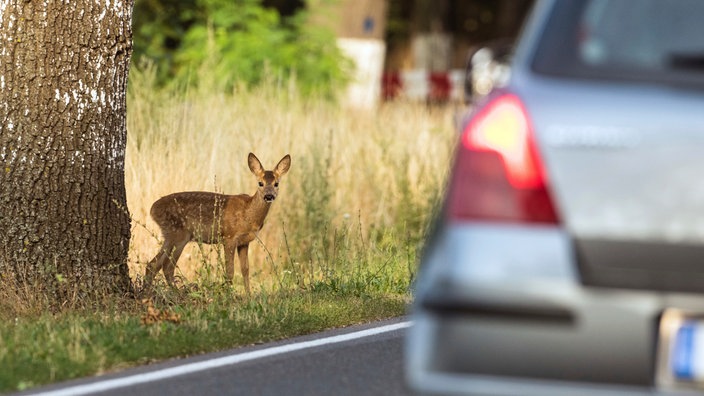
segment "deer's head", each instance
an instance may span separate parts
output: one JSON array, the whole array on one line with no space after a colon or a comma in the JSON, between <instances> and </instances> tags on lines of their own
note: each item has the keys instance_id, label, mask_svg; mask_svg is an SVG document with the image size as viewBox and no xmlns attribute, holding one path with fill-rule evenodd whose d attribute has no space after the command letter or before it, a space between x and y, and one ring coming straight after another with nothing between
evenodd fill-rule
<instances>
[{"instance_id":1,"label":"deer's head","mask_svg":"<svg viewBox=\"0 0 704 396\"><path fill-rule=\"evenodd\" d=\"M279 181L280 177L288 171L290 167L291 161L290 155L285 155L279 162L273 170L265 170L258 159L253 153L249 153L248 160L248 165L250 170L256 177L258 181L258 192L260 196L262 196L265 202L270 203L274 201L278 193Z\"/></svg>"}]
</instances>

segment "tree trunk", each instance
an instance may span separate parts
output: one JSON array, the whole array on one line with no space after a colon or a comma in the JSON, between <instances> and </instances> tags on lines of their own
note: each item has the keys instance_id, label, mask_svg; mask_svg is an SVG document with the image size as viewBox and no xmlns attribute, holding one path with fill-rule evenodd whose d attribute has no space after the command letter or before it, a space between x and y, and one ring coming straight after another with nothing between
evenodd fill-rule
<instances>
[{"instance_id":1,"label":"tree trunk","mask_svg":"<svg viewBox=\"0 0 704 396\"><path fill-rule=\"evenodd\" d=\"M60 303L106 292L128 292L131 287L127 264L127 257L130 235L130 219L126 207L124 168L126 141L126 88L132 44L131 20L133 0L0 0L0 165L0 287L20 287L47 294L51 301Z\"/></svg>"}]
</instances>

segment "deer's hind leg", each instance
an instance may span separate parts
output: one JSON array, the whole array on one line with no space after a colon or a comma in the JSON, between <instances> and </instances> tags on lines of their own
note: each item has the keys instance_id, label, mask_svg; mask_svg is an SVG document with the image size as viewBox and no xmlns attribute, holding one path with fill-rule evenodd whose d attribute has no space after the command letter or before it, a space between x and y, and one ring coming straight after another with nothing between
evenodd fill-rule
<instances>
[{"instance_id":1,"label":"deer's hind leg","mask_svg":"<svg viewBox=\"0 0 704 396\"><path fill-rule=\"evenodd\" d=\"M146 267L146 271L144 281L144 289L147 290L151 287L154 279L158 273L163 267L164 263L167 259L169 254L173 248L173 244L168 240L166 240L155 257L148 263Z\"/></svg>"},{"instance_id":2,"label":"deer's hind leg","mask_svg":"<svg viewBox=\"0 0 704 396\"><path fill-rule=\"evenodd\" d=\"M189 239L187 235L176 234L167 236L160 250L154 258L147 264L144 282L144 290L150 289L158 272L163 269L164 274L168 284L173 286L175 265Z\"/></svg>"},{"instance_id":3,"label":"deer's hind leg","mask_svg":"<svg viewBox=\"0 0 704 396\"><path fill-rule=\"evenodd\" d=\"M171 236L172 244L170 251L167 249L166 259L163 263L163 271L168 285L174 286L174 281L175 279L174 274L177 262L181 255L186 244L190 241L191 237L190 233L183 231L185 232L180 232Z\"/></svg>"}]
</instances>

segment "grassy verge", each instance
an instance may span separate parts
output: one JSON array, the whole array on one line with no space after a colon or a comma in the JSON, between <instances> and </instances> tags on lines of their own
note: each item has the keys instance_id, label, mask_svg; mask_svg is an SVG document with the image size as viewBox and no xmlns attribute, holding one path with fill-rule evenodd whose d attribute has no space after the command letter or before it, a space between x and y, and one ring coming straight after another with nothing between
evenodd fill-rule
<instances>
[{"instance_id":1,"label":"grassy verge","mask_svg":"<svg viewBox=\"0 0 704 396\"><path fill-rule=\"evenodd\" d=\"M189 355L290 337L335 327L400 315L404 310L406 300L401 296L320 289L312 291L294 291L269 294L264 293L246 299L225 291L213 294L214 300L204 301L184 295L179 297L181 303L165 305L151 303L133 302L119 308L102 312L75 311L58 315L42 315L30 319L24 318L0 326L0 393L68 379L96 374L167 358Z\"/></svg>"},{"instance_id":2,"label":"grassy verge","mask_svg":"<svg viewBox=\"0 0 704 396\"><path fill-rule=\"evenodd\" d=\"M278 197L256 242L250 243L250 272L253 294L245 297L240 276L232 285L223 285L222 250L215 246L190 243L178 264L179 290L169 289L158 275L155 296L147 301L109 297L92 309L67 307L57 312L46 313L47 303L27 289L22 295L0 295L0 393L103 372L152 361L266 341L405 314L418 251L442 189L454 138L451 108L435 109L412 103L385 105L376 111L353 111L325 101L299 97L291 87L271 84L252 90L238 90L228 95L155 89L153 71L132 70L128 100L128 145L125 171L128 207L133 220L129 262L132 280L139 288L147 262L158 252L162 237L148 214L152 201L176 191L205 190L234 194L255 192L256 182L245 165L248 152L254 152L268 169L287 152L292 156L291 170L282 180Z\"/></svg>"}]
</instances>

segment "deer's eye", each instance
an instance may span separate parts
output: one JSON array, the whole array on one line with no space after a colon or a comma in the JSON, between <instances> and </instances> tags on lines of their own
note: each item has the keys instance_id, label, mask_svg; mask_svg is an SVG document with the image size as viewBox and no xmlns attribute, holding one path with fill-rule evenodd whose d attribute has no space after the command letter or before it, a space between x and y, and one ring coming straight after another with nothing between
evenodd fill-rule
<instances>
[{"instance_id":1,"label":"deer's eye","mask_svg":"<svg viewBox=\"0 0 704 396\"><path fill-rule=\"evenodd\" d=\"M260 187L263 187L264 185L264 183L260 181L259 183L258 183Z\"/></svg>"},{"instance_id":2,"label":"deer's eye","mask_svg":"<svg viewBox=\"0 0 704 396\"><path fill-rule=\"evenodd\" d=\"M277 183L276 181L274 184L275 187L278 187L279 185L278 181Z\"/></svg>"}]
</instances>

